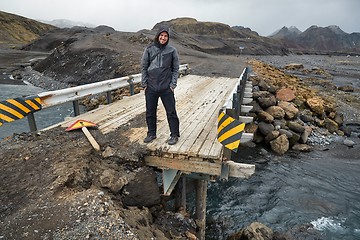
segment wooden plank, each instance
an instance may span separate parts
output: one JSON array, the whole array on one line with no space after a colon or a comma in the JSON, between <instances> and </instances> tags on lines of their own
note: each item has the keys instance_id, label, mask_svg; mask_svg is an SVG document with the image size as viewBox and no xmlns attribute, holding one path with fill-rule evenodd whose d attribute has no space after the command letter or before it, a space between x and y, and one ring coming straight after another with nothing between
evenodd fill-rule
<instances>
[{"instance_id":1,"label":"wooden plank","mask_svg":"<svg viewBox=\"0 0 360 240\"><path fill-rule=\"evenodd\" d=\"M206 174L219 176L221 172L221 162L198 161L192 160L193 161L179 159L169 158L164 158L156 156L145 156L145 163L149 166L151 166L156 167L162 169L175 169L186 172L193 172Z\"/></svg>"}]
</instances>

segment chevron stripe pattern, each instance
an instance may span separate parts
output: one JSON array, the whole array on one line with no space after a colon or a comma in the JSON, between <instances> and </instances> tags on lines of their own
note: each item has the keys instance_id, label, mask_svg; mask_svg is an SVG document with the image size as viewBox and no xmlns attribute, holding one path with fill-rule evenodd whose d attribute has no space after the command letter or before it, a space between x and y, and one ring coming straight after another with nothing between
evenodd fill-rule
<instances>
[{"instance_id":1,"label":"chevron stripe pattern","mask_svg":"<svg viewBox=\"0 0 360 240\"><path fill-rule=\"evenodd\" d=\"M38 96L31 96L33 97L24 98L20 98L10 99L3 101L0 102L0 126L5 122L11 122L16 120L21 119L28 115L30 113L35 112L42 109L41 100Z\"/></svg>"},{"instance_id":2,"label":"chevron stripe pattern","mask_svg":"<svg viewBox=\"0 0 360 240\"><path fill-rule=\"evenodd\" d=\"M243 123L238 120L233 118L221 111L219 114L218 119L218 141L227 148L231 150L232 151L237 152L238 149L240 144L240 140L245 127L245 123Z\"/></svg>"}]
</instances>

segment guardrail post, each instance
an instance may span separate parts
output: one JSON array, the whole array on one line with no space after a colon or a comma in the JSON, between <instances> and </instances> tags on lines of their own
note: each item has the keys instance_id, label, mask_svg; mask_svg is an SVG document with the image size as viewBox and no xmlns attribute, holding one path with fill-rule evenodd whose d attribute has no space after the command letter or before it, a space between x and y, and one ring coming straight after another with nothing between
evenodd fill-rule
<instances>
[{"instance_id":1,"label":"guardrail post","mask_svg":"<svg viewBox=\"0 0 360 240\"><path fill-rule=\"evenodd\" d=\"M80 115L79 101L78 100L74 100L73 103L74 115L76 116Z\"/></svg>"},{"instance_id":2,"label":"guardrail post","mask_svg":"<svg viewBox=\"0 0 360 240\"><path fill-rule=\"evenodd\" d=\"M37 131L36 121L34 115L33 111L32 113L31 111L27 116L29 127L31 132L33 132Z\"/></svg>"},{"instance_id":3,"label":"guardrail post","mask_svg":"<svg viewBox=\"0 0 360 240\"><path fill-rule=\"evenodd\" d=\"M111 91L107 91L106 94L107 99L107 103L110 104L111 102Z\"/></svg>"},{"instance_id":4,"label":"guardrail post","mask_svg":"<svg viewBox=\"0 0 360 240\"><path fill-rule=\"evenodd\" d=\"M134 95L134 86L133 79L135 79L131 76L130 76L128 81L127 82L129 83L130 89L130 95Z\"/></svg>"}]
</instances>

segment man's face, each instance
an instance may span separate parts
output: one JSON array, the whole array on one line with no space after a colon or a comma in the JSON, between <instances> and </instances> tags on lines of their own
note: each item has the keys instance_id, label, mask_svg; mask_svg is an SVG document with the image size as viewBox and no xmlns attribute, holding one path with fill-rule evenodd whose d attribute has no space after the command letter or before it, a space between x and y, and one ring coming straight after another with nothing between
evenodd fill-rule
<instances>
[{"instance_id":1,"label":"man's face","mask_svg":"<svg viewBox=\"0 0 360 240\"><path fill-rule=\"evenodd\" d=\"M168 42L168 36L167 32L162 32L161 34L160 32L159 38L158 38L161 45L162 43L162 45L166 44L167 40Z\"/></svg>"}]
</instances>

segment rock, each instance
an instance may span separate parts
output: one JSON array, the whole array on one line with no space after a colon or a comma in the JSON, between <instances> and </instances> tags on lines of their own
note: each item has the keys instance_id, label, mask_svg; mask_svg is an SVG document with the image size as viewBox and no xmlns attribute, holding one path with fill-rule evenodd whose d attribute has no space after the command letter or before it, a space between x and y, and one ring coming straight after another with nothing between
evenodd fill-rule
<instances>
[{"instance_id":1,"label":"rock","mask_svg":"<svg viewBox=\"0 0 360 240\"><path fill-rule=\"evenodd\" d=\"M274 95L267 91L255 91L257 92L253 92L253 99L256 100L260 98L270 98L268 97L272 96Z\"/></svg>"},{"instance_id":2,"label":"rock","mask_svg":"<svg viewBox=\"0 0 360 240\"><path fill-rule=\"evenodd\" d=\"M258 84L259 89L262 91L268 91L270 89L270 85L265 81L264 80L260 80Z\"/></svg>"},{"instance_id":3,"label":"rock","mask_svg":"<svg viewBox=\"0 0 360 240\"><path fill-rule=\"evenodd\" d=\"M288 102L282 101L281 100L278 104L278 106L282 108L284 110L285 114L285 118L289 119L293 119L296 118L299 112L298 108L295 107L294 104Z\"/></svg>"},{"instance_id":4,"label":"rock","mask_svg":"<svg viewBox=\"0 0 360 240\"><path fill-rule=\"evenodd\" d=\"M115 153L114 149L109 146L107 146L103 152L102 155L104 158L107 158L115 155Z\"/></svg>"},{"instance_id":5,"label":"rock","mask_svg":"<svg viewBox=\"0 0 360 240\"><path fill-rule=\"evenodd\" d=\"M347 126L341 126L340 129L344 134L345 136L350 137L352 132L351 128Z\"/></svg>"},{"instance_id":6,"label":"rock","mask_svg":"<svg viewBox=\"0 0 360 240\"><path fill-rule=\"evenodd\" d=\"M293 133L290 131L284 129L280 129L279 131L280 135L285 134L287 137L289 139L293 137Z\"/></svg>"},{"instance_id":7,"label":"rock","mask_svg":"<svg viewBox=\"0 0 360 240\"><path fill-rule=\"evenodd\" d=\"M333 133L337 131L339 127L337 123L329 118L325 118L324 123L325 128L331 133Z\"/></svg>"},{"instance_id":8,"label":"rock","mask_svg":"<svg viewBox=\"0 0 360 240\"><path fill-rule=\"evenodd\" d=\"M342 126L344 122L344 115L341 113L336 113L335 117L332 119L340 126Z\"/></svg>"},{"instance_id":9,"label":"rock","mask_svg":"<svg viewBox=\"0 0 360 240\"><path fill-rule=\"evenodd\" d=\"M245 127L245 132L250 133L255 133L257 131L258 127L258 125L253 122L246 124Z\"/></svg>"},{"instance_id":10,"label":"rock","mask_svg":"<svg viewBox=\"0 0 360 240\"><path fill-rule=\"evenodd\" d=\"M274 152L279 154L282 155L288 151L289 147L289 141L286 135L280 135L279 137L272 141L270 143L271 148Z\"/></svg>"},{"instance_id":11,"label":"rock","mask_svg":"<svg viewBox=\"0 0 360 240\"><path fill-rule=\"evenodd\" d=\"M279 90L278 90L276 94L276 98L279 100L289 102L295 99L295 91L291 90L293 89L287 88L283 88Z\"/></svg>"},{"instance_id":12,"label":"rock","mask_svg":"<svg viewBox=\"0 0 360 240\"><path fill-rule=\"evenodd\" d=\"M304 126L303 126L297 122L293 121L289 121L287 124L287 126L288 126L290 130L294 131L294 132L302 134L305 130Z\"/></svg>"},{"instance_id":13,"label":"rock","mask_svg":"<svg viewBox=\"0 0 360 240\"><path fill-rule=\"evenodd\" d=\"M314 121L314 117L312 116L312 112L309 110L307 109L301 112L299 117L303 122L308 123L313 123Z\"/></svg>"},{"instance_id":14,"label":"rock","mask_svg":"<svg viewBox=\"0 0 360 240\"><path fill-rule=\"evenodd\" d=\"M272 106L275 106L277 102L275 97L276 96L272 95L269 97L263 98L259 98L258 101L260 105L263 109L265 109Z\"/></svg>"},{"instance_id":15,"label":"rock","mask_svg":"<svg viewBox=\"0 0 360 240\"><path fill-rule=\"evenodd\" d=\"M108 188L109 190L115 194L119 192L127 183L128 185L128 180L126 177L122 176L120 176L118 172L112 169L107 169L109 170L105 170L100 177L100 183L102 187Z\"/></svg>"},{"instance_id":16,"label":"rock","mask_svg":"<svg viewBox=\"0 0 360 240\"><path fill-rule=\"evenodd\" d=\"M268 134L267 134L264 140L265 140L265 143L268 143L266 144L271 143L269 142L275 139L280 135L279 131L272 131Z\"/></svg>"},{"instance_id":17,"label":"rock","mask_svg":"<svg viewBox=\"0 0 360 240\"><path fill-rule=\"evenodd\" d=\"M306 103L309 108L314 112L320 116L324 113L324 101L319 97L312 97L314 98L307 99Z\"/></svg>"},{"instance_id":18,"label":"rock","mask_svg":"<svg viewBox=\"0 0 360 240\"><path fill-rule=\"evenodd\" d=\"M270 114L265 111L261 110L260 112L259 110L258 117L257 115L259 121L262 121L268 123L272 123L274 121L274 117Z\"/></svg>"},{"instance_id":19,"label":"rock","mask_svg":"<svg viewBox=\"0 0 360 240\"><path fill-rule=\"evenodd\" d=\"M288 139L289 141L289 145L292 146L296 144L296 142L297 144L300 138L300 134L299 134L295 132L290 132L292 133L292 137Z\"/></svg>"},{"instance_id":20,"label":"rock","mask_svg":"<svg viewBox=\"0 0 360 240\"><path fill-rule=\"evenodd\" d=\"M345 85L346 86L342 86L338 87L338 90L346 92L354 92L354 87L353 86Z\"/></svg>"},{"instance_id":21,"label":"rock","mask_svg":"<svg viewBox=\"0 0 360 240\"><path fill-rule=\"evenodd\" d=\"M281 119L284 118L285 114L285 112L281 107L277 106L270 106L270 107L266 109L266 112L273 116L273 117L277 119Z\"/></svg>"},{"instance_id":22,"label":"rock","mask_svg":"<svg viewBox=\"0 0 360 240\"><path fill-rule=\"evenodd\" d=\"M247 105L252 106L253 106L253 107L250 112L251 113L256 113L256 114L261 111L263 110L259 103L257 101L253 101L249 104Z\"/></svg>"},{"instance_id":23,"label":"rock","mask_svg":"<svg viewBox=\"0 0 360 240\"><path fill-rule=\"evenodd\" d=\"M301 143L306 143L312 131L312 127L310 126L304 126L305 130L301 135L299 141Z\"/></svg>"},{"instance_id":24,"label":"rock","mask_svg":"<svg viewBox=\"0 0 360 240\"><path fill-rule=\"evenodd\" d=\"M284 119L274 119L273 125L276 126L280 126L281 129L288 129L287 125L287 121Z\"/></svg>"},{"instance_id":25,"label":"rock","mask_svg":"<svg viewBox=\"0 0 360 240\"><path fill-rule=\"evenodd\" d=\"M274 130L274 126L271 124L263 122L260 122L258 125L260 133L264 135L265 136L267 136L270 132Z\"/></svg>"},{"instance_id":26,"label":"rock","mask_svg":"<svg viewBox=\"0 0 360 240\"><path fill-rule=\"evenodd\" d=\"M124 205L129 206L134 206L143 207L141 206L149 207L160 203L160 193L159 188L157 184L156 175L153 169L147 168L141 168L141 170L136 173L134 180L129 182L129 184L125 186L124 190L128 192L128 193L124 199Z\"/></svg>"},{"instance_id":27,"label":"rock","mask_svg":"<svg viewBox=\"0 0 360 240\"><path fill-rule=\"evenodd\" d=\"M289 70L293 71L296 70L300 70L304 69L304 68L303 64L297 63L290 63L292 64L288 64L285 66L284 67L285 70Z\"/></svg>"},{"instance_id":28,"label":"rock","mask_svg":"<svg viewBox=\"0 0 360 240\"><path fill-rule=\"evenodd\" d=\"M231 235L226 239L230 240L269 240L273 239L274 234L272 230L265 225L261 223L257 222L253 222L248 226L246 228L242 229L238 232L235 233Z\"/></svg>"},{"instance_id":29,"label":"rock","mask_svg":"<svg viewBox=\"0 0 360 240\"><path fill-rule=\"evenodd\" d=\"M351 140L347 139L345 139L343 143L345 145L349 147L353 147L355 144L355 142Z\"/></svg>"},{"instance_id":30,"label":"rock","mask_svg":"<svg viewBox=\"0 0 360 240\"><path fill-rule=\"evenodd\" d=\"M296 144L292 146L292 149L296 151L306 152L310 152L312 149L309 145L305 144Z\"/></svg>"}]
</instances>

